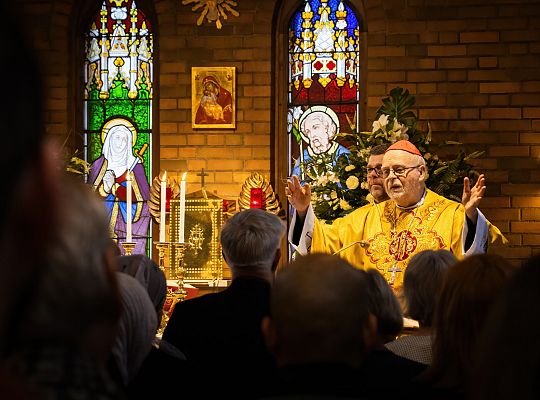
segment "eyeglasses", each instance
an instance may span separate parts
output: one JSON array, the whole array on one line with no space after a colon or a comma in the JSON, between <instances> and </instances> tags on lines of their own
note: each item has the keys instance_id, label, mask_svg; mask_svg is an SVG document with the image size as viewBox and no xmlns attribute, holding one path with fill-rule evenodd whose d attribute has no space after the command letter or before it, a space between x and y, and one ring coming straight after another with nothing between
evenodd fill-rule
<instances>
[{"instance_id":1,"label":"eyeglasses","mask_svg":"<svg viewBox=\"0 0 540 400\"><path fill-rule=\"evenodd\" d=\"M381 167L375 167L373 168L367 168L366 171L367 172L366 175L368 175L372 172L374 172L377 176L381 176L382 175L382 171Z\"/></svg>"},{"instance_id":2,"label":"eyeglasses","mask_svg":"<svg viewBox=\"0 0 540 400\"><path fill-rule=\"evenodd\" d=\"M416 168L417 168L423 165L416 165L418 166L408 167L397 167L393 169L391 168L383 168L381 172L382 172L382 176L383 178L387 178L389 176L392 171L396 177L406 177L409 171Z\"/></svg>"}]
</instances>

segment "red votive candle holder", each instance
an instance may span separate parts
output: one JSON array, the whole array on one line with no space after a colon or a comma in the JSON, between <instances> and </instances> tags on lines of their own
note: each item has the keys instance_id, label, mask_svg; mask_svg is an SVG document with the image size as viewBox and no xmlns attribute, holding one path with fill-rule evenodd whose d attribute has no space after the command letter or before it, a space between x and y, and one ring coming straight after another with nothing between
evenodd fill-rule
<instances>
[{"instance_id":1,"label":"red votive candle holder","mask_svg":"<svg viewBox=\"0 0 540 400\"><path fill-rule=\"evenodd\" d=\"M262 188L251 188L250 191L250 208L255 208L262 209L264 208L263 197L263 192Z\"/></svg>"},{"instance_id":2,"label":"red votive candle holder","mask_svg":"<svg viewBox=\"0 0 540 400\"><path fill-rule=\"evenodd\" d=\"M172 188L168 187L166 189L166 208L165 206L166 212L170 212L170 201L173 195Z\"/></svg>"}]
</instances>

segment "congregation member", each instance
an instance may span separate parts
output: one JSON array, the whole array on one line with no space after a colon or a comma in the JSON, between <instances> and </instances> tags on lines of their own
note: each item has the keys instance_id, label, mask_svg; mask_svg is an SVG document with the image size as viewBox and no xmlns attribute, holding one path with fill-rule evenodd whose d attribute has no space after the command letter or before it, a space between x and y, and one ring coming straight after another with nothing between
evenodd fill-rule
<instances>
[{"instance_id":1,"label":"congregation member","mask_svg":"<svg viewBox=\"0 0 540 400\"><path fill-rule=\"evenodd\" d=\"M0 2L0 14L5 17L0 29L3 37L14 37L18 40L6 40L2 48L15 62L0 62L0 75L7 77L2 84L9 98L0 109L4 132L2 142L5 149L0 164L4 172L3 183L7 189L1 197L0 206L4 216L0 223L0 251L2 278L0 285L0 398L22 400L54 398L71 399L91 398L122 399L122 393L107 373L105 363L114 338L114 330L120 311L112 265L112 255L104 205L65 177L58 145L45 136L41 73L25 35L27 31L19 26L13 2Z\"/></svg>"},{"instance_id":2,"label":"congregation member","mask_svg":"<svg viewBox=\"0 0 540 400\"><path fill-rule=\"evenodd\" d=\"M366 275L368 286L368 298L370 314L376 318L376 334L373 342L370 346L369 352L361 367L362 386L368 398L393 398L399 396L414 394L416 384L414 380L417 375L425 369L424 365L397 355L391 352L385 347L385 343L393 340L402 333L404 322L400 305L394 292L383 276L375 269L367 269ZM390 380L386 379L389 375L394 378Z\"/></svg>"},{"instance_id":3,"label":"congregation member","mask_svg":"<svg viewBox=\"0 0 540 400\"><path fill-rule=\"evenodd\" d=\"M540 256L536 255L525 262L512 278L506 291L499 296L489 316L479 337L474 360L472 373L474 377L469 387L468 399L475 400L497 400L510 399L531 400L540 398L540 293L537 286L540 281Z\"/></svg>"},{"instance_id":4,"label":"congregation member","mask_svg":"<svg viewBox=\"0 0 540 400\"><path fill-rule=\"evenodd\" d=\"M457 262L457 258L448 250L425 250L412 257L405 272L403 291L406 312L406 316L418 322L419 328L415 329L408 335L404 335L391 342L385 343L388 349L397 355L422 364L429 365L432 359L432 341L431 330L436 302L448 269Z\"/></svg>"},{"instance_id":5,"label":"congregation member","mask_svg":"<svg viewBox=\"0 0 540 400\"><path fill-rule=\"evenodd\" d=\"M298 257L295 261L279 270L272 288L271 301L271 314L264 319L263 329L267 344L279 365L277 377L273 383L268 399L303 398L363 398L363 389L360 383L361 374L359 369L376 334L376 321L369 311L368 288L365 271L358 270L339 257L326 254L311 254L306 256Z\"/></svg>"},{"instance_id":6,"label":"congregation member","mask_svg":"<svg viewBox=\"0 0 540 400\"><path fill-rule=\"evenodd\" d=\"M163 309L167 293L167 284L165 274L154 261L144 254L134 254L130 255L119 255L117 261L117 270L133 277L146 289L155 309L157 321L157 328L161 324Z\"/></svg>"},{"instance_id":7,"label":"congregation member","mask_svg":"<svg viewBox=\"0 0 540 400\"><path fill-rule=\"evenodd\" d=\"M382 275L375 269L369 269L365 272L367 273L368 290L370 305L370 313L376 317L377 321L377 340L374 347L380 349L384 348L384 344L396 338L402 332L404 323L401 308L397 298L392 289Z\"/></svg>"},{"instance_id":8,"label":"congregation member","mask_svg":"<svg viewBox=\"0 0 540 400\"><path fill-rule=\"evenodd\" d=\"M261 320L269 314L269 302L270 290L281 254L280 245L285 232L285 225L277 216L260 209L248 209L237 213L226 222L220 234L223 256L232 273L232 281L229 287L222 291L187 300L177 304L163 334L163 339L175 346L185 355L194 380L203 379L203 396L222 395L226 394L239 398L253 397L256 392L264 390L275 365L273 358L266 348L261 330ZM231 384L239 375L244 383L236 385ZM208 380L212 380L212 385L204 385Z\"/></svg>"},{"instance_id":9,"label":"congregation member","mask_svg":"<svg viewBox=\"0 0 540 400\"><path fill-rule=\"evenodd\" d=\"M3 179L5 190L0 199L0 208L3 214L0 227L0 248L2 276L2 283L0 293L0 356L5 353L10 344L9 338L13 323L21 317L20 308L26 300L28 286L33 280L36 270L42 263L41 255L50 243L49 233L57 229L59 209L59 187L60 164L54 155L58 152L54 144L45 138L45 127L43 123L43 90L41 76L36 59L29 45L23 27L17 25L18 19L13 9L14 5L4 1L0 3L0 11L5 20L0 26L0 32L4 38L13 35L19 39L15 41L9 39L3 46L3 50L17 61L17 65L7 62L0 63L0 73L5 77L10 77L3 84L9 98L0 109L0 115L4 132L2 143L6 150L0 159L0 165L5 173Z\"/></svg>"},{"instance_id":10,"label":"congregation member","mask_svg":"<svg viewBox=\"0 0 540 400\"><path fill-rule=\"evenodd\" d=\"M289 232L289 240L300 255L310 252L336 253L360 269L377 268L397 292L402 286L404 273L410 258L421 250L432 249L447 249L460 258L485 251L489 243L505 239L497 228L489 223L478 208L486 189L484 176L480 175L475 185L471 187L469 179L465 178L462 204L445 198L426 188L425 182L428 176L426 164L419 150L409 141L401 140L388 147L384 154L381 172L389 200L359 208L346 216L335 220L332 224L326 224L316 219L311 203L311 190L308 184L302 185L294 175L285 188L288 199L295 211Z\"/></svg>"},{"instance_id":11,"label":"congregation member","mask_svg":"<svg viewBox=\"0 0 540 400\"><path fill-rule=\"evenodd\" d=\"M41 262L24 289L25 301L19 305L20 318L12 320L9 351L5 355L2 365L29 394L29 398L44 399L112 399L123 398L123 391L108 372L107 364L114 340L121 309L114 271L115 265L114 249L109 237L107 213L103 203L88 186L65 177L57 195L61 212L54 231L48 232L51 241L48 247L39 256Z\"/></svg>"},{"instance_id":12,"label":"congregation member","mask_svg":"<svg viewBox=\"0 0 540 400\"><path fill-rule=\"evenodd\" d=\"M422 393L424 398L449 399L466 399L466 389L473 379L473 356L481 338L480 334L488 314L498 298L504 291L517 268L504 258L493 254L480 254L465 258L450 268L447 273L435 310L433 328L433 361L426 371L419 376L419 380L425 384L426 391Z\"/></svg>"},{"instance_id":13,"label":"congregation member","mask_svg":"<svg viewBox=\"0 0 540 400\"><path fill-rule=\"evenodd\" d=\"M155 330L160 327L167 290L165 274L153 260L143 254L120 255L117 259L117 267L119 271L132 277L145 288L155 311L157 326L153 329L151 325L152 316L139 285L131 279L120 280L120 285L122 289L129 292L124 294L125 300L130 306L127 310L126 322L119 328L124 330L124 335L118 338L113 354L118 362L122 367L122 371L114 364L117 379L121 380L123 385L127 385L127 394L129 399L164 398L176 393L173 387L158 382L172 382L181 374L186 374L186 356L174 346L158 337ZM129 322L133 322L134 318L139 318L140 322L132 324L136 331L128 334ZM122 374L130 377L125 384L122 378ZM137 302L142 302L142 307L133 307ZM130 287L135 289L132 294Z\"/></svg>"},{"instance_id":14,"label":"congregation member","mask_svg":"<svg viewBox=\"0 0 540 400\"><path fill-rule=\"evenodd\" d=\"M134 277L125 273L116 272L120 295L122 311L113 347L110 362L110 371L113 376L126 390L137 374L152 347L158 326L155 308L149 296L146 288Z\"/></svg>"}]
</instances>

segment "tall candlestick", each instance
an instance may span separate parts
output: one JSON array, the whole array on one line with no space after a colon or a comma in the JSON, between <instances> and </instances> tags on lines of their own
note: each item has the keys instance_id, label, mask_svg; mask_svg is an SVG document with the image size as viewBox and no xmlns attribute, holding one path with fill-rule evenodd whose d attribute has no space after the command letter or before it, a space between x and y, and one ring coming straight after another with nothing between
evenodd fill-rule
<instances>
[{"instance_id":1,"label":"tall candlestick","mask_svg":"<svg viewBox=\"0 0 540 400\"><path fill-rule=\"evenodd\" d=\"M126 180L126 242L132 242L132 185L130 172L128 169Z\"/></svg>"},{"instance_id":2,"label":"tall candlestick","mask_svg":"<svg viewBox=\"0 0 540 400\"><path fill-rule=\"evenodd\" d=\"M185 172L182 177L182 179L180 185L180 211L179 242L184 244L185 217L185 207L186 185L186 178L187 172Z\"/></svg>"},{"instance_id":3,"label":"tall candlestick","mask_svg":"<svg viewBox=\"0 0 540 400\"><path fill-rule=\"evenodd\" d=\"M160 205L160 233L159 242L165 242L165 238L166 216L166 172L165 170L161 178L160 197L161 204Z\"/></svg>"}]
</instances>

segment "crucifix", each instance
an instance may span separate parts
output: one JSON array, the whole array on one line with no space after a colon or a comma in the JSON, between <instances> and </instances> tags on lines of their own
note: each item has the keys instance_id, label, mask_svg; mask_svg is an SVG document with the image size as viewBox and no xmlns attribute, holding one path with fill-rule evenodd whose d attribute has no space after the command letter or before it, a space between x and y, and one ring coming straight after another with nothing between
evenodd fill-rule
<instances>
[{"instance_id":1,"label":"crucifix","mask_svg":"<svg viewBox=\"0 0 540 400\"><path fill-rule=\"evenodd\" d=\"M390 278L389 284L392 285L394 282L396 275L397 272L402 272L403 270L396 265L398 264L394 264L392 267L387 270L387 272L391 272L392 274Z\"/></svg>"},{"instance_id":2,"label":"crucifix","mask_svg":"<svg viewBox=\"0 0 540 400\"><path fill-rule=\"evenodd\" d=\"M205 183L205 176L209 176L209 174L207 173L205 173L204 168L202 168L200 173L197 173L197 176L201 177L201 188L204 189Z\"/></svg>"}]
</instances>

